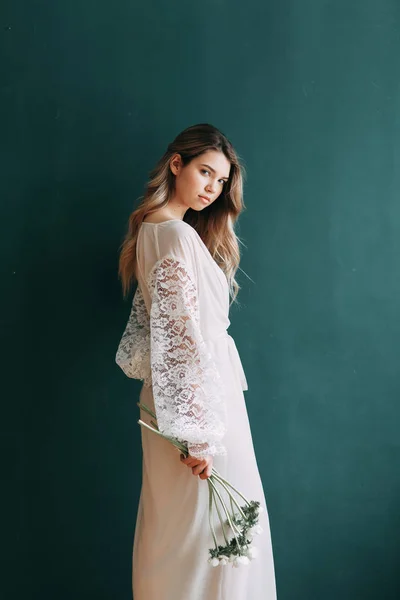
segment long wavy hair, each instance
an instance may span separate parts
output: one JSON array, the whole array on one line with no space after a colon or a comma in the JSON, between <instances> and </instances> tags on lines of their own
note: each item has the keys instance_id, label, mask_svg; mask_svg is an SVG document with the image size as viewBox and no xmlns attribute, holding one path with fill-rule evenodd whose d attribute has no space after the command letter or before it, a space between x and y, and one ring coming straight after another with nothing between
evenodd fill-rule
<instances>
[{"instance_id":1,"label":"long wavy hair","mask_svg":"<svg viewBox=\"0 0 400 600\"><path fill-rule=\"evenodd\" d=\"M187 128L177 135L151 172L144 195L139 198L140 204L129 216L128 229L120 249L118 275L121 280L124 299L128 296L131 288L137 279L136 248L139 227L146 216L162 208L166 207L175 190L175 177L170 168L170 162L173 155L179 153L185 168L193 159L210 150L222 151L231 165L229 178L220 195L212 204L200 211L189 208L186 212L183 220L195 229L207 247L211 255L226 275L229 286L231 302L235 301L240 288L235 276L240 260L239 238L235 232L235 224L240 214L245 208L243 200L243 183L245 176L245 169L231 143L221 131L209 124L197 124Z\"/></svg>"}]
</instances>

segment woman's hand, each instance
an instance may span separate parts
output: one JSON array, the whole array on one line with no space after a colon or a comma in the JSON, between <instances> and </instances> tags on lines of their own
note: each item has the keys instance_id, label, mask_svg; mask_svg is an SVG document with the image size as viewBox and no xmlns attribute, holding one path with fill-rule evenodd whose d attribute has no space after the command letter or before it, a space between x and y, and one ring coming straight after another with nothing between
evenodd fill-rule
<instances>
[{"instance_id":1,"label":"woman's hand","mask_svg":"<svg viewBox=\"0 0 400 600\"><path fill-rule=\"evenodd\" d=\"M181 462L185 464L192 469L193 475L198 475L203 480L209 478L212 472L213 462L213 455L205 456L202 460L189 455L186 459L182 453L180 457Z\"/></svg>"}]
</instances>

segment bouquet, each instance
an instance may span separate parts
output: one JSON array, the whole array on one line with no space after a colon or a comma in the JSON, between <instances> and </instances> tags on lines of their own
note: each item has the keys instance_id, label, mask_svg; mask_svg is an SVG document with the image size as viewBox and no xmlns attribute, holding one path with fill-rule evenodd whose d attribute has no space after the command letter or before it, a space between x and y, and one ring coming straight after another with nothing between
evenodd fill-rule
<instances>
[{"instance_id":1,"label":"bouquet","mask_svg":"<svg viewBox=\"0 0 400 600\"><path fill-rule=\"evenodd\" d=\"M259 501L249 500L231 484L213 467L211 475L207 480L209 491L209 523L215 547L209 549L209 556L208 561L212 567L224 566L230 563L235 567L242 565L248 565L257 555L257 549L252 544L254 534L262 533L262 527L258 524L259 516L263 509ZM138 420L139 424L171 442L186 458L189 454L187 445L176 439L160 432L157 424L156 415L145 405L139 402L136 404L152 417L151 426L140 419ZM213 518L213 511L214 507L220 522L223 539L223 544L218 544ZM229 498L229 507L223 496L223 490ZM242 499L246 503L241 505L238 499L235 495Z\"/></svg>"}]
</instances>

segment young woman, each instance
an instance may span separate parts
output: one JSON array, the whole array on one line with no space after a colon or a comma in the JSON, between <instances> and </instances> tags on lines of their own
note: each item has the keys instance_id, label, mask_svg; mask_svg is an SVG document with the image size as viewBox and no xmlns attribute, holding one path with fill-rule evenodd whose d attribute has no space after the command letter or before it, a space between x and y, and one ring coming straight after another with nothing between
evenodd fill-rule
<instances>
[{"instance_id":1,"label":"young woman","mask_svg":"<svg viewBox=\"0 0 400 600\"><path fill-rule=\"evenodd\" d=\"M139 400L156 413L159 430L188 444L189 456L183 460L171 443L145 428L141 430L143 454L143 475L133 548L133 600L276 600L274 565L267 508L255 455L243 391L248 387L235 342L228 332L230 303L236 299L239 288L235 278L240 256L234 225L244 207L242 169L232 144L219 130L209 124L199 124L186 129L176 137L151 173L146 192L139 206L130 216L128 230L120 255L119 271L125 297L134 279L138 282L128 322L117 351L116 361L128 377L143 380ZM236 569L230 564L213 568L208 561L209 551L213 546L208 517L208 479L213 466L246 497L261 502L260 524L264 532L257 538L258 558ZM152 419L141 408L139 417L148 424Z\"/></svg>"}]
</instances>

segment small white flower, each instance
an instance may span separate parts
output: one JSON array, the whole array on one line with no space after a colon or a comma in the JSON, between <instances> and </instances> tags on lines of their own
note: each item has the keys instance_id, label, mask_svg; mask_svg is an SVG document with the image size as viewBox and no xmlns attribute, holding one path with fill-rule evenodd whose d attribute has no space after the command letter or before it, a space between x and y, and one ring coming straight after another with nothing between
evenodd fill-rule
<instances>
[{"instance_id":1,"label":"small white flower","mask_svg":"<svg viewBox=\"0 0 400 600\"><path fill-rule=\"evenodd\" d=\"M249 563L250 562L248 557L240 555L241 556L236 556L233 564L234 564L235 567L239 567L241 565L248 565Z\"/></svg>"},{"instance_id":2,"label":"small white flower","mask_svg":"<svg viewBox=\"0 0 400 600\"><path fill-rule=\"evenodd\" d=\"M213 558L209 558L208 561L211 565L213 567L217 567L219 564L219 559L215 557Z\"/></svg>"},{"instance_id":3,"label":"small white flower","mask_svg":"<svg viewBox=\"0 0 400 600\"><path fill-rule=\"evenodd\" d=\"M222 566L223 566L227 565L229 560L228 556L222 555L219 557L219 561Z\"/></svg>"},{"instance_id":4,"label":"small white flower","mask_svg":"<svg viewBox=\"0 0 400 600\"><path fill-rule=\"evenodd\" d=\"M234 559L233 564L233 566L237 568L238 567L240 566L240 558L241 558L240 556L236 556Z\"/></svg>"},{"instance_id":5,"label":"small white flower","mask_svg":"<svg viewBox=\"0 0 400 600\"><path fill-rule=\"evenodd\" d=\"M234 562L234 561L236 557L234 554L231 554L229 557L228 561L231 563Z\"/></svg>"},{"instance_id":6,"label":"small white flower","mask_svg":"<svg viewBox=\"0 0 400 600\"><path fill-rule=\"evenodd\" d=\"M247 551L246 553L249 559L252 560L258 556L258 550L257 548L253 546L249 546Z\"/></svg>"},{"instance_id":7,"label":"small white flower","mask_svg":"<svg viewBox=\"0 0 400 600\"><path fill-rule=\"evenodd\" d=\"M261 525L257 524L250 530L252 534L253 533L258 535L261 534L263 531L263 529Z\"/></svg>"}]
</instances>

